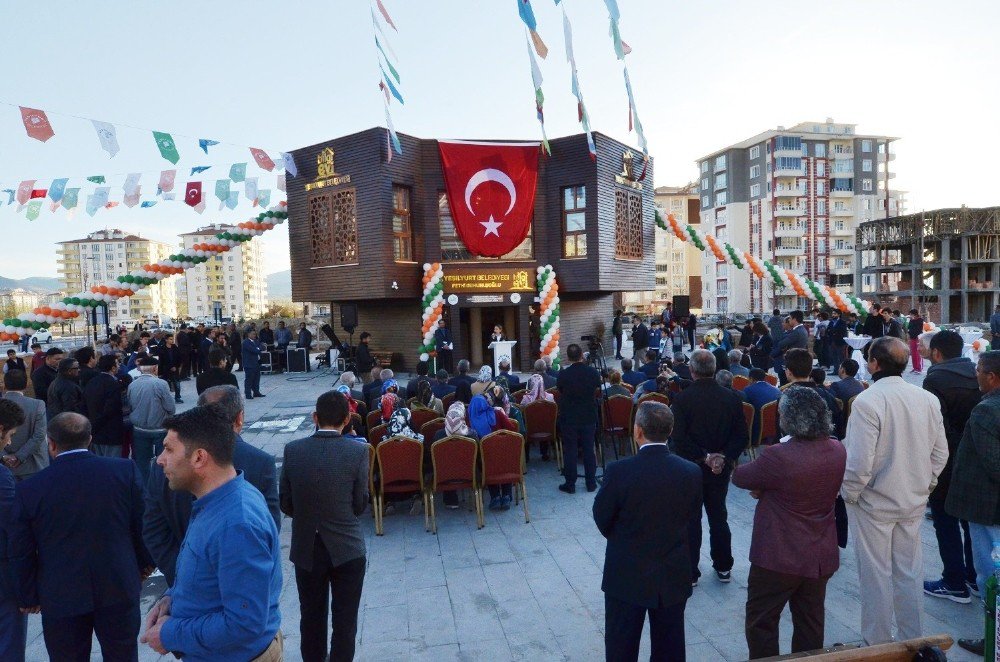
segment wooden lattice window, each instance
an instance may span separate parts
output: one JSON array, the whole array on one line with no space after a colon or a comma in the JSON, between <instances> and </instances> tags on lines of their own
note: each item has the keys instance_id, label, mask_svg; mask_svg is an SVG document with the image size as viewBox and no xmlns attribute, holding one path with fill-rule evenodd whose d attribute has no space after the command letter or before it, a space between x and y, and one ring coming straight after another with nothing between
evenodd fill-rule
<instances>
[{"instance_id":1,"label":"wooden lattice window","mask_svg":"<svg viewBox=\"0 0 1000 662\"><path fill-rule=\"evenodd\" d=\"M354 189L349 189L330 194L316 195L309 200L312 267L346 264L356 264L358 259L356 206Z\"/></svg>"},{"instance_id":2,"label":"wooden lattice window","mask_svg":"<svg viewBox=\"0 0 1000 662\"><path fill-rule=\"evenodd\" d=\"M619 189L616 193L615 220L615 257L626 259L643 259L643 219L642 198L641 194Z\"/></svg>"}]
</instances>

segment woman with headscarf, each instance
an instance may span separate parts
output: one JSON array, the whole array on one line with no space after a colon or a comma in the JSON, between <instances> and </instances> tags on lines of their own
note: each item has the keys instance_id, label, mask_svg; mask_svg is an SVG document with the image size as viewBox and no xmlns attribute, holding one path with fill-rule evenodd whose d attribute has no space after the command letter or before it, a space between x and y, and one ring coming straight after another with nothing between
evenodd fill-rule
<instances>
[{"instance_id":1,"label":"woman with headscarf","mask_svg":"<svg viewBox=\"0 0 1000 662\"><path fill-rule=\"evenodd\" d=\"M551 393L547 392L544 386L544 379L541 374L535 373L528 378L527 382L526 391L521 400L521 405L523 406L539 400L550 401L554 401L554 397Z\"/></svg>"},{"instance_id":2,"label":"woman with headscarf","mask_svg":"<svg viewBox=\"0 0 1000 662\"><path fill-rule=\"evenodd\" d=\"M424 437L410 429L410 411L404 407L401 399L396 393L388 392L380 398L380 407L382 422L386 427L386 433L383 437L383 441L395 436L402 436L422 441Z\"/></svg>"},{"instance_id":3,"label":"woman with headscarf","mask_svg":"<svg viewBox=\"0 0 1000 662\"><path fill-rule=\"evenodd\" d=\"M414 404L414 408L433 410L439 416L443 416L445 412L442 401L438 398L434 396L430 382L427 380L422 380L418 382L416 399Z\"/></svg>"},{"instance_id":4,"label":"woman with headscarf","mask_svg":"<svg viewBox=\"0 0 1000 662\"><path fill-rule=\"evenodd\" d=\"M492 407L485 397L481 395L475 395L472 399L469 409L469 418L471 427L476 433L481 438L499 429L510 429L510 420L502 411ZM489 510L509 510L512 499L512 492L510 483L498 486L488 486L491 497Z\"/></svg>"},{"instance_id":5,"label":"woman with headscarf","mask_svg":"<svg viewBox=\"0 0 1000 662\"><path fill-rule=\"evenodd\" d=\"M433 441L437 441L450 436L459 436L478 439L477 433L469 427L466 421L466 406L461 402L454 402L450 406L445 416L445 425L443 429L437 432ZM459 505L458 493L454 491L445 491L443 498L445 507L449 509L457 509Z\"/></svg>"},{"instance_id":6,"label":"woman with headscarf","mask_svg":"<svg viewBox=\"0 0 1000 662\"><path fill-rule=\"evenodd\" d=\"M474 396L482 394L491 388L493 381L493 371L491 366L483 365L478 374L476 382L470 386Z\"/></svg>"}]
</instances>

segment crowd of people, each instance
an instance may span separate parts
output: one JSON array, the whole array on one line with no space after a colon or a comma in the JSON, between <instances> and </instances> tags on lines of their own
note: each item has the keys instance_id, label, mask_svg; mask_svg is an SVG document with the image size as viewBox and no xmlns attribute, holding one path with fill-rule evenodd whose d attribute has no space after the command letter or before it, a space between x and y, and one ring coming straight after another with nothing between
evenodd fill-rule
<instances>
[{"instance_id":1,"label":"crowd of people","mask_svg":"<svg viewBox=\"0 0 1000 662\"><path fill-rule=\"evenodd\" d=\"M871 385L857 380L858 362L838 356L839 381L831 383L814 344L802 346L802 313L794 311L780 321L783 335L774 342L771 321L755 320L738 344L667 353L648 345L601 374L578 344L568 345L561 367L540 358L527 375L458 361L454 373L421 363L404 387L392 371L373 364L362 378L349 371L315 401L314 435L286 444L279 476L274 457L243 441L244 400L260 396L254 359L265 330L242 333L243 395L213 329L203 333L204 365L161 360L180 346L177 337L138 333L131 354L85 348L68 358L55 347L40 355L31 378L37 397L28 397L27 362L7 361L0 410L0 659L24 660L27 614L40 612L46 649L52 659L88 658L94 634L107 660L137 659L139 643L192 660L281 660L284 643L278 599L282 581L279 536L283 513L293 520L290 552L301 611L300 646L303 660L352 659L367 561L361 516L368 506L369 446L399 435L430 444L449 435L480 439L500 429L528 435L522 408L538 401L557 402L558 438L564 455L560 492L575 494L582 461L584 489L595 493L592 516L607 541L604 583L608 659L636 659L647 614L653 659L684 660L684 609L701 580L702 515L707 519L710 560L716 581L730 583L735 562L727 506L730 484L756 498L744 630L751 659L779 654L779 619L786 605L792 610L792 653L823 647L826 586L840 564L839 548L853 540L859 578L862 635L869 645L924 635L922 594L963 604L983 595L1000 538L1000 351L983 352L976 363L962 356L964 342L953 330L918 333L914 351L930 363L922 389L903 380L913 348L889 331L875 338L866 352ZM599 481L596 449L602 439L605 397L633 397L635 454L607 465ZM929 508L944 568L941 578L924 578L919 526ZM759 409L777 402L779 435L765 440L751 461L742 460L763 421L744 416L744 403ZM170 588L140 623L139 587L158 568ZM173 380L197 378L198 405L178 415ZM511 484L490 486L490 510L510 510ZM764 337L773 337L766 369L752 358ZM445 507L459 508L458 494L445 491ZM422 421L443 420L425 439ZM537 448L544 462L552 457L548 443ZM780 389L768 380L773 369L785 384ZM981 652L982 639L959 642ZM675 332L681 323L657 324Z\"/></svg>"}]
</instances>

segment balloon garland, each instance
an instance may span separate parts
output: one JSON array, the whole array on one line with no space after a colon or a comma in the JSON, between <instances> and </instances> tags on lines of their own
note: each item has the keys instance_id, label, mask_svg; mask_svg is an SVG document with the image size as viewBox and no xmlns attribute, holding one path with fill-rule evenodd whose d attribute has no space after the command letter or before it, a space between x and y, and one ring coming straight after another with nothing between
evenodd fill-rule
<instances>
[{"instance_id":1,"label":"balloon garland","mask_svg":"<svg viewBox=\"0 0 1000 662\"><path fill-rule=\"evenodd\" d=\"M423 344L420 348L420 360L427 362L431 356L436 356L436 351L434 335L438 321L442 318L444 302L443 289L443 269L440 263L425 263L423 280L422 317L422 330Z\"/></svg>"},{"instance_id":2,"label":"balloon garland","mask_svg":"<svg viewBox=\"0 0 1000 662\"><path fill-rule=\"evenodd\" d=\"M834 288L820 284L790 270L782 268L766 260L760 260L745 251L739 251L727 242L722 242L712 235L704 235L692 226L678 222L672 213L668 215L666 224L657 211L655 218L657 225L661 228L672 232L678 239L692 244L701 251L711 251L716 258L742 270L749 267L754 276L763 280L770 279L776 287L792 288L798 296L810 299L848 313L856 313L861 317L866 316L867 308L865 302L850 294L844 293Z\"/></svg>"},{"instance_id":3,"label":"balloon garland","mask_svg":"<svg viewBox=\"0 0 1000 662\"><path fill-rule=\"evenodd\" d=\"M556 281L554 271L551 265L537 268L537 282L541 304L540 309L540 333L541 337L540 348L541 356L550 358L554 367L559 367L560 309L558 291L558 285Z\"/></svg>"},{"instance_id":4,"label":"balloon garland","mask_svg":"<svg viewBox=\"0 0 1000 662\"><path fill-rule=\"evenodd\" d=\"M64 298L53 305L36 307L29 313L21 313L15 317L3 319L0 328L0 341L18 341L26 329L39 330L59 321L77 318L88 310L104 303L131 296L146 287L208 260L210 256L221 254L274 228L287 218L287 202L280 202L276 207L261 213L249 221L239 223L234 229L216 234L214 239L192 246L155 263L148 264L116 279L93 285L89 289Z\"/></svg>"}]
</instances>

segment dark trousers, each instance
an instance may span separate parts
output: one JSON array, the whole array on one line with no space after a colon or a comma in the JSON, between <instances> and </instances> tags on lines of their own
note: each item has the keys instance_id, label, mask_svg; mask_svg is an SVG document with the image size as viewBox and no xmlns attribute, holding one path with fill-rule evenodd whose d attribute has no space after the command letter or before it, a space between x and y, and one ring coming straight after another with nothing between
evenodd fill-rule
<instances>
[{"instance_id":1,"label":"dark trousers","mask_svg":"<svg viewBox=\"0 0 1000 662\"><path fill-rule=\"evenodd\" d=\"M691 328L687 329L687 333L690 349L693 351L695 347L695 329Z\"/></svg>"},{"instance_id":2,"label":"dark trousers","mask_svg":"<svg viewBox=\"0 0 1000 662\"><path fill-rule=\"evenodd\" d=\"M366 557L360 557L336 566L331 565L328 552L321 538L317 534L314 545L312 570L308 571L296 566L295 572L300 604L301 655L304 662L327 662L327 599L332 613L332 631L329 650L329 661L354 660L358 613L366 566Z\"/></svg>"},{"instance_id":3,"label":"dark trousers","mask_svg":"<svg viewBox=\"0 0 1000 662\"><path fill-rule=\"evenodd\" d=\"M606 657L607 662L634 662L638 660L641 637L646 616L648 611L650 624L651 662L685 662L685 649L684 612L687 600L667 606L662 605L651 609L622 601L605 593L606 621L605 635Z\"/></svg>"},{"instance_id":4,"label":"dark trousers","mask_svg":"<svg viewBox=\"0 0 1000 662\"><path fill-rule=\"evenodd\" d=\"M442 349L437 352L437 368L446 370L447 372L452 373L453 369L453 351Z\"/></svg>"},{"instance_id":5,"label":"dark trousers","mask_svg":"<svg viewBox=\"0 0 1000 662\"><path fill-rule=\"evenodd\" d=\"M777 376L779 381L779 385L784 385L789 382L785 373L785 367L783 362L783 358L777 358L773 360L773 368Z\"/></svg>"},{"instance_id":6,"label":"dark trousers","mask_svg":"<svg viewBox=\"0 0 1000 662\"><path fill-rule=\"evenodd\" d=\"M199 355L196 351L192 351L192 352L189 356L189 362L191 374L195 375L199 374L204 371L201 366L200 361Z\"/></svg>"},{"instance_id":7,"label":"dark trousers","mask_svg":"<svg viewBox=\"0 0 1000 662\"><path fill-rule=\"evenodd\" d=\"M191 373L191 364L192 364L190 352L182 352L180 357L181 365L180 363L179 376L181 380L189 377Z\"/></svg>"},{"instance_id":8,"label":"dark trousers","mask_svg":"<svg viewBox=\"0 0 1000 662\"><path fill-rule=\"evenodd\" d=\"M17 601L11 597L1 597L0 602L0 660L15 662L24 662L27 630L27 616L20 612Z\"/></svg>"},{"instance_id":9,"label":"dark trousers","mask_svg":"<svg viewBox=\"0 0 1000 662\"><path fill-rule=\"evenodd\" d=\"M946 513L943 499L929 499L934 528L943 565L942 579L950 590L964 590L966 582L976 585L976 571L973 564L972 547L968 522L960 520Z\"/></svg>"},{"instance_id":10,"label":"dark trousers","mask_svg":"<svg viewBox=\"0 0 1000 662\"><path fill-rule=\"evenodd\" d=\"M748 579L748 596L746 606L745 629L750 659L777 656L779 652L779 621L785 605L789 604L793 624L792 653L822 648L824 643L824 607L826 587L829 577L808 578L771 571L752 564Z\"/></svg>"},{"instance_id":11,"label":"dark trousers","mask_svg":"<svg viewBox=\"0 0 1000 662\"><path fill-rule=\"evenodd\" d=\"M703 478L703 502L709 525L710 553L714 570L722 572L730 571L735 563L731 552L731 532L728 524L726 502L729 484L730 469L728 467L719 475L712 474L708 467L702 466ZM692 578L699 578L701 573L698 568L702 538L702 521L700 508L689 524L689 540L692 574Z\"/></svg>"},{"instance_id":12,"label":"dark trousers","mask_svg":"<svg viewBox=\"0 0 1000 662\"><path fill-rule=\"evenodd\" d=\"M620 331L619 333L615 334L615 359L622 359L621 351L623 342L623 335Z\"/></svg>"},{"instance_id":13,"label":"dark trousers","mask_svg":"<svg viewBox=\"0 0 1000 662\"><path fill-rule=\"evenodd\" d=\"M261 375L259 366L252 366L248 365L245 369L244 386L245 396L248 398L255 395L260 395L260 377Z\"/></svg>"},{"instance_id":14,"label":"dark trousers","mask_svg":"<svg viewBox=\"0 0 1000 662\"><path fill-rule=\"evenodd\" d=\"M596 455L595 444L596 424L586 425L570 425L560 424L560 435L562 440L564 460L563 474L567 485L575 485L578 476L577 461L578 449L582 447L586 485L596 485Z\"/></svg>"},{"instance_id":15,"label":"dark trousers","mask_svg":"<svg viewBox=\"0 0 1000 662\"><path fill-rule=\"evenodd\" d=\"M501 496L510 497L512 496L512 484L504 484L500 485L491 485L487 487L491 498L496 498Z\"/></svg>"},{"instance_id":16,"label":"dark trousers","mask_svg":"<svg viewBox=\"0 0 1000 662\"><path fill-rule=\"evenodd\" d=\"M175 396L175 400L181 400L180 391L180 382L178 377L173 375L167 375L160 378L167 382L169 388L174 392Z\"/></svg>"},{"instance_id":17,"label":"dark trousers","mask_svg":"<svg viewBox=\"0 0 1000 662\"><path fill-rule=\"evenodd\" d=\"M142 485L146 486L149 477L151 461L162 452L164 439L166 435L166 430L146 430L134 427L133 431L132 444L133 458L137 465L141 476Z\"/></svg>"},{"instance_id":18,"label":"dark trousers","mask_svg":"<svg viewBox=\"0 0 1000 662\"><path fill-rule=\"evenodd\" d=\"M46 647L51 662L88 662L91 658L92 635L96 634L104 662L134 662L138 660L138 638L140 626L139 604L134 603L98 608L90 613L66 617L52 617L42 613L43 634Z\"/></svg>"}]
</instances>

